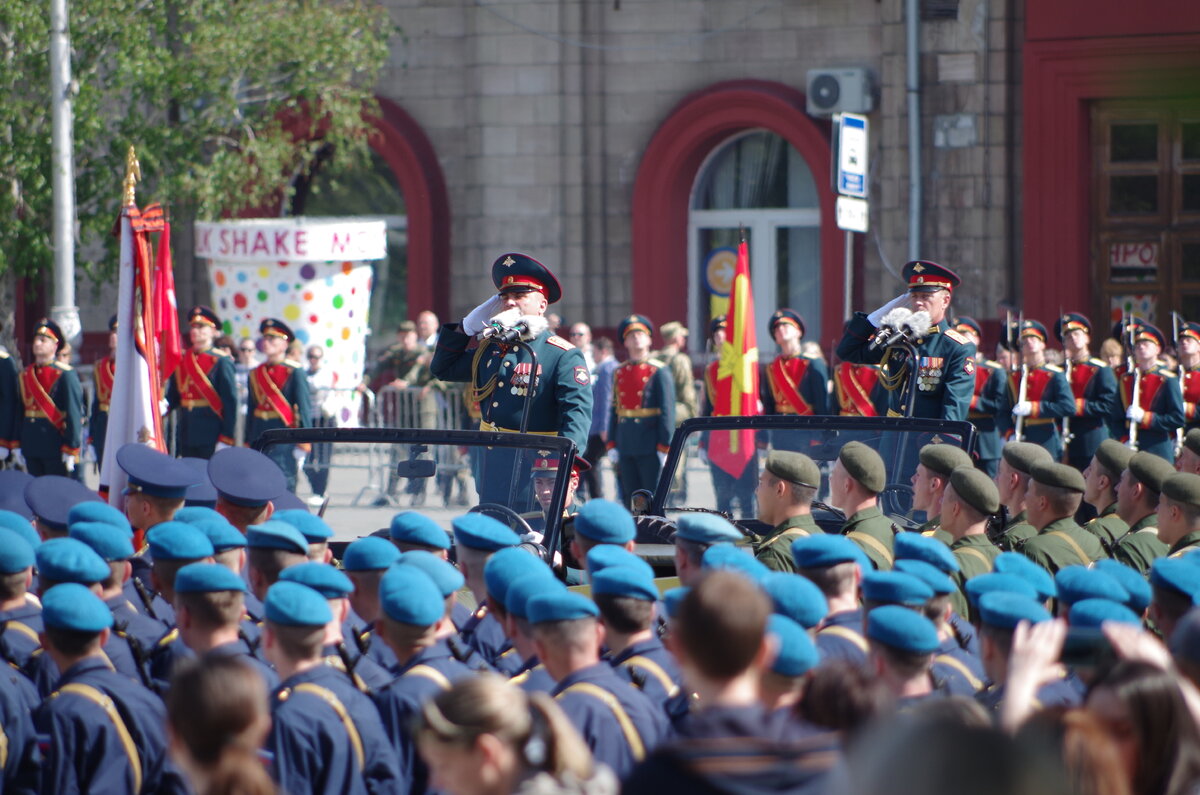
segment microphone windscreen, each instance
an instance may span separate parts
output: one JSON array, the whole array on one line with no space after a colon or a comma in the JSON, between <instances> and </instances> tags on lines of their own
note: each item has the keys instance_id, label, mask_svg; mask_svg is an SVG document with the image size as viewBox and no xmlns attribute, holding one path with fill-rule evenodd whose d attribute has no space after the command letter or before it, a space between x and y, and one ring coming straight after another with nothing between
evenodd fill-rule
<instances>
[{"instance_id":1,"label":"microphone windscreen","mask_svg":"<svg viewBox=\"0 0 1200 795\"><path fill-rule=\"evenodd\" d=\"M899 329L913 313L910 309L903 307L896 307L884 315L881 320L881 327L885 326L894 329Z\"/></svg>"}]
</instances>

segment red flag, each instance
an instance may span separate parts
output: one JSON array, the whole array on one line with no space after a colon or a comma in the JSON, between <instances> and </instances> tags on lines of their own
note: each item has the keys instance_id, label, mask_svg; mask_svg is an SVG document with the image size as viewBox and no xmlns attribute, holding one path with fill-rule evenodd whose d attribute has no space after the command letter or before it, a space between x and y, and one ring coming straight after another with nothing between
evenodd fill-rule
<instances>
[{"instance_id":1,"label":"red flag","mask_svg":"<svg viewBox=\"0 0 1200 795\"><path fill-rule=\"evenodd\" d=\"M713 416L753 416L759 414L758 394L759 388L758 356L753 301L749 275L748 244L744 240L739 244L736 269L730 293L726 338L719 355ZM708 456L714 464L735 478L740 477L755 454L755 434L750 428L733 431L713 432L708 442Z\"/></svg>"},{"instance_id":2,"label":"red flag","mask_svg":"<svg viewBox=\"0 0 1200 795\"><path fill-rule=\"evenodd\" d=\"M170 248L170 225L165 219L156 254L154 289L155 327L158 334L160 375L164 380L170 378L183 358Z\"/></svg>"}]
</instances>

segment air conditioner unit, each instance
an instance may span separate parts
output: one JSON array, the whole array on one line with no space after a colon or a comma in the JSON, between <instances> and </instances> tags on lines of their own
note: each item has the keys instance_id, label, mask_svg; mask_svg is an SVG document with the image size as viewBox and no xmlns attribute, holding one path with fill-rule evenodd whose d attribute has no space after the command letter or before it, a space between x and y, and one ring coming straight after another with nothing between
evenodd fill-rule
<instances>
[{"instance_id":1,"label":"air conditioner unit","mask_svg":"<svg viewBox=\"0 0 1200 795\"><path fill-rule=\"evenodd\" d=\"M807 113L814 116L830 116L837 113L868 113L874 109L874 98L869 70L864 68L838 67L808 70L806 77Z\"/></svg>"}]
</instances>

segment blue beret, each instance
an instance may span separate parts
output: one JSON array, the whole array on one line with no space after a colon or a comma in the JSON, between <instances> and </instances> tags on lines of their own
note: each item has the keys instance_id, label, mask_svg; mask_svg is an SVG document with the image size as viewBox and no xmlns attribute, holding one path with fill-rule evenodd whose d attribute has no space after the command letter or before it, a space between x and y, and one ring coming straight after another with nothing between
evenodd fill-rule
<instances>
[{"instance_id":1,"label":"blue beret","mask_svg":"<svg viewBox=\"0 0 1200 795\"><path fill-rule=\"evenodd\" d=\"M210 480L220 496L233 504L245 507L262 506L280 496L286 489L286 481L281 469L263 453L245 447L230 447L214 453L208 464L207 471Z\"/></svg>"},{"instance_id":2,"label":"blue beret","mask_svg":"<svg viewBox=\"0 0 1200 795\"><path fill-rule=\"evenodd\" d=\"M593 541L600 543L621 545L634 540L636 536L636 528L632 515L625 507L613 501L602 499L593 499L585 503L574 517L575 532Z\"/></svg>"},{"instance_id":3,"label":"blue beret","mask_svg":"<svg viewBox=\"0 0 1200 795\"><path fill-rule=\"evenodd\" d=\"M867 636L874 641L901 651L917 654L932 654L940 645L936 628L926 617L913 610L897 605L884 605L870 611L867 616Z\"/></svg>"},{"instance_id":4,"label":"blue beret","mask_svg":"<svg viewBox=\"0 0 1200 795\"><path fill-rule=\"evenodd\" d=\"M958 572L960 567L954 554L945 543L933 537L927 537L915 532L901 532L895 536L894 542L895 546L894 553L896 561L907 559L923 561L936 567L943 572L948 573Z\"/></svg>"},{"instance_id":5,"label":"blue beret","mask_svg":"<svg viewBox=\"0 0 1200 795\"><path fill-rule=\"evenodd\" d=\"M310 561L285 568L279 575L279 579L303 584L322 594L327 599L347 598L354 590L353 584L347 576L333 566L325 563Z\"/></svg>"},{"instance_id":6,"label":"blue beret","mask_svg":"<svg viewBox=\"0 0 1200 795\"><path fill-rule=\"evenodd\" d=\"M632 567L615 566L607 568L592 575L592 594L597 595L604 594L621 597L627 597L644 601L658 601L659 593L653 579L643 571Z\"/></svg>"},{"instance_id":7,"label":"blue beret","mask_svg":"<svg viewBox=\"0 0 1200 795\"><path fill-rule=\"evenodd\" d=\"M566 592L566 587L546 569L545 573L529 576L519 580L511 585L507 592L504 606L508 613L522 619L528 619L528 603L531 598L546 593Z\"/></svg>"},{"instance_id":8,"label":"blue beret","mask_svg":"<svg viewBox=\"0 0 1200 795\"><path fill-rule=\"evenodd\" d=\"M389 534L392 541L425 546L446 550L450 549L450 537L437 522L421 513L413 511L396 514L391 521Z\"/></svg>"},{"instance_id":9,"label":"blue beret","mask_svg":"<svg viewBox=\"0 0 1200 795\"><path fill-rule=\"evenodd\" d=\"M51 529L61 532L65 532L69 523L68 514L75 505L86 501L101 502L100 497L81 483L71 478L55 475L43 475L29 481L25 488L24 495L26 503L37 519Z\"/></svg>"},{"instance_id":10,"label":"blue beret","mask_svg":"<svg viewBox=\"0 0 1200 795\"><path fill-rule=\"evenodd\" d=\"M190 524L194 524L203 520L207 520L215 518L227 521L221 514L211 507L199 506L184 506L175 512L172 520Z\"/></svg>"},{"instance_id":11,"label":"blue beret","mask_svg":"<svg viewBox=\"0 0 1200 795\"><path fill-rule=\"evenodd\" d=\"M917 607L923 605L934 596L934 590L918 577L897 571L869 571L864 574L862 580L862 592L864 601L869 601L881 604L903 605L911 607Z\"/></svg>"},{"instance_id":12,"label":"blue beret","mask_svg":"<svg viewBox=\"0 0 1200 795\"><path fill-rule=\"evenodd\" d=\"M493 552L506 547L517 546L521 539L508 527L496 519L481 513L469 513L455 518L452 521L456 542L463 547L482 551Z\"/></svg>"},{"instance_id":13,"label":"blue beret","mask_svg":"<svg viewBox=\"0 0 1200 795\"><path fill-rule=\"evenodd\" d=\"M694 512L681 515L677 521L677 529L673 537L700 544L733 543L743 540L744 536L735 525L718 515L705 512Z\"/></svg>"},{"instance_id":14,"label":"blue beret","mask_svg":"<svg viewBox=\"0 0 1200 795\"><path fill-rule=\"evenodd\" d=\"M369 536L357 540L348 545L343 555L342 562L344 571L372 571L386 569L401 558L401 552L389 541L377 536Z\"/></svg>"},{"instance_id":15,"label":"blue beret","mask_svg":"<svg viewBox=\"0 0 1200 795\"><path fill-rule=\"evenodd\" d=\"M806 629L811 629L819 624L828 613L828 605L824 594L810 581L802 576L788 573L773 571L764 577L761 584L765 591L772 598L775 613L785 616Z\"/></svg>"},{"instance_id":16,"label":"blue beret","mask_svg":"<svg viewBox=\"0 0 1200 795\"><path fill-rule=\"evenodd\" d=\"M322 518L303 510L288 509L290 510L275 511L270 519L288 523L297 529L306 539L309 544L327 541L333 536L333 530Z\"/></svg>"},{"instance_id":17,"label":"blue beret","mask_svg":"<svg viewBox=\"0 0 1200 795\"><path fill-rule=\"evenodd\" d=\"M36 530L33 526L30 519L17 512L6 510L0 510L0 527L15 532L29 544L31 548L36 549L41 543L41 539Z\"/></svg>"},{"instance_id":18,"label":"blue beret","mask_svg":"<svg viewBox=\"0 0 1200 795\"><path fill-rule=\"evenodd\" d=\"M673 618L677 617L679 608L682 602L691 590L689 586L681 586L667 590L662 595L662 602L668 618Z\"/></svg>"},{"instance_id":19,"label":"blue beret","mask_svg":"<svg viewBox=\"0 0 1200 795\"><path fill-rule=\"evenodd\" d=\"M113 616L111 610L100 598L85 586L77 583L64 583L53 586L42 595L42 610L41 614L44 626L86 633L98 633L113 626Z\"/></svg>"},{"instance_id":20,"label":"blue beret","mask_svg":"<svg viewBox=\"0 0 1200 795\"><path fill-rule=\"evenodd\" d=\"M25 499L25 488L34 478L27 473L13 469L0 470L0 510L12 512L32 521L34 514Z\"/></svg>"},{"instance_id":21,"label":"blue beret","mask_svg":"<svg viewBox=\"0 0 1200 795\"><path fill-rule=\"evenodd\" d=\"M586 567L591 575L611 566L626 566L640 569L650 573L651 578L653 578L653 568L642 558L635 553L629 551L623 547L613 544L597 544L587 551L586 558Z\"/></svg>"},{"instance_id":22,"label":"blue beret","mask_svg":"<svg viewBox=\"0 0 1200 795\"><path fill-rule=\"evenodd\" d=\"M719 569L736 571L748 577L758 584L770 572L769 568L755 558L747 548L740 548L728 543L721 543L710 546L703 554L701 563L703 569Z\"/></svg>"},{"instance_id":23,"label":"blue beret","mask_svg":"<svg viewBox=\"0 0 1200 795\"><path fill-rule=\"evenodd\" d=\"M188 487L185 493L185 507L206 507L210 508L215 505L218 495L208 476L207 470L208 460L194 457L184 457L179 460L186 464L201 477L198 482ZM179 520L178 512L174 518Z\"/></svg>"},{"instance_id":24,"label":"blue beret","mask_svg":"<svg viewBox=\"0 0 1200 795\"><path fill-rule=\"evenodd\" d=\"M532 624L581 619L598 616L598 610L593 601L568 590L546 593L531 597L526 604L527 620Z\"/></svg>"},{"instance_id":25,"label":"blue beret","mask_svg":"<svg viewBox=\"0 0 1200 795\"><path fill-rule=\"evenodd\" d=\"M128 490L132 493L140 493L163 498L183 498L190 486L200 482L200 475L188 464L140 443L126 443L117 450L116 459L118 464L128 477Z\"/></svg>"},{"instance_id":26,"label":"blue beret","mask_svg":"<svg viewBox=\"0 0 1200 795\"><path fill-rule=\"evenodd\" d=\"M957 589L953 580L941 569L925 560L911 559L897 559L894 566L895 571L918 578L930 588L934 595L940 596L954 593Z\"/></svg>"},{"instance_id":27,"label":"blue beret","mask_svg":"<svg viewBox=\"0 0 1200 795\"><path fill-rule=\"evenodd\" d=\"M123 530L128 537L132 538L133 532L132 526L124 513L108 503L102 502L87 501L75 505L67 513L68 526L81 522L103 522L117 527Z\"/></svg>"},{"instance_id":28,"label":"blue beret","mask_svg":"<svg viewBox=\"0 0 1200 795\"><path fill-rule=\"evenodd\" d=\"M816 666L820 660L820 653L804 628L791 619L777 613L769 617L766 631L777 638L778 649L771 667L772 672L781 676L794 677L801 676Z\"/></svg>"},{"instance_id":29,"label":"blue beret","mask_svg":"<svg viewBox=\"0 0 1200 795\"><path fill-rule=\"evenodd\" d=\"M326 597L307 586L296 582L279 581L268 588L265 603L265 616L268 621L283 626L302 626L315 627L324 626L333 620L332 612Z\"/></svg>"},{"instance_id":30,"label":"blue beret","mask_svg":"<svg viewBox=\"0 0 1200 795\"><path fill-rule=\"evenodd\" d=\"M1144 612L1152 600L1152 591L1146 577L1136 569L1112 559L1105 558L1093 563L1093 569L1103 572L1119 582L1128 594L1128 598L1124 601L1125 605L1135 612L1140 614Z\"/></svg>"},{"instance_id":31,"label":"blue beret","mask_svg":"<svg viewBox=\"0 0 1200 795\"><path fill-rule=\"evenodd\" d=\"M213 545L202 531L189 524L171 521L159 524L150 529L146 535L152 557L158 560L197 560L215 555Z\"/></svg>"},{"instance_id":32,"label":"blue beret","mask_svg":"<svg viewBox=\"0 0 1200 795\"><path fill-rule=\"evenodd\" d=\"M1052 576L1047 569L1034 562L1024 555L1017 552L1001 552L993 562L993 572L1017 576L1022 578L1035 590L1037 598L1042 601L1057 597L1057 587Z\"/></svg>"},{"instance_id":33,"label":"blue beret","mask_svg":"<svg viewBox=\"0 0 1200 795\"><path fill-rule=\"evenodd\" d=\"M1099 599L1091 598L1077 602L1071 606L1068 615L1068 622L1071 628L1092 629L1101 628L1104 622L1112 621L1140 627L1142 623L1140 617L1122 604L1105 599Z\"/></svg>"},{"instance_id":34,"label":"blue beret","mask_svg":"<svg viewBox=\"0 0 1200 795\"><path fill-rule=\"evenodd\" d=\"M408 565L421 569L432 579L445 599L462 588L465 582L465 578L455 566L439 556L424 550L412 550L403 554L401 559L404 565ZM534 557L528 553L524 553L529 557ZM546 567L538 561L542 568Z\"/></svg>"},{"instance_id":35,"label":"blue beret","mask_svg":"<svg viewBox=\"0 0 1200 795\"><path fill-rule=\"evenodd\" d=\"M845 536L824 534L797 539L792 545L793 558L797 568L825 568L848 562L858 563L864 570L871 568L869 562L859 546Z\"/></svg>"},{"instance_id":36,"label":"blue beret","mask_svg":"<svg viewBox=\"0 0 1200 795\"><path fill-rule=\"evenodd\" d=\"M187 523L199 530L208 538L213 547L215 554L233 549L244 548L246 544L246 537L223 517L217 515L216 518L208 518L198 519Z\"/></svg>"},{"instance_id":37,"label":"blue beret","mask_svg":"<svg viewBox=\"0 0 1200 795\"><path fill-rule=\"evenodd\" d=\"M489 558L484 567L484 577L487 593L498 601L500 605L505 604L505 597L508 587L519 578L527 575L537 569L545 568L545 564L528 551L519 547L507 547L499 550Z\"/></svg>"},{"instance_id":38,"label":"blue beret","mask_svg":"<svg viewBox=\"0 0 1200 795\"><path fill-rule=\"evenodd\" d=\"M34 549L17 532L5 527L0 527L0 573L9 574L20 572L34 565Z\"/></svg>"},{"instance_id":39,"label":"blue beret","mask_svg":"<svg viewBox=\"0 0 1200 795\"><path fill-rule=\"evenodd\" d=\"M131 537L121 528L104 522L92 521L83 521L70 524L69 537L81 541L89 546L106 561L124 561L134 556Z\"/></svg>"},{"instance_id":40,"label":"blue beret","mask_svg":"<svg viewBox=\"0 0 1200 795\"><path fill-rule=\"evenodd\" d=\"M274 549L294 552L306 555L308 550L308 542L298 529L287 523L274 520L268 520L260 524L251 525L247 528L246 539L246 547L251 548Z\"/></svg>"},{"instance_id":41,"label":"blue beret","mask_svg":"<svg viewBox=\"0 0 1200 795\"><path fill-rule=\"evenodd\" d=\"M1051 617L1045 607L1033 598L1000 590L983 594L979 599L977 606L981 622L985 625L1008 630L1014 629L1022 620L1033 624L1049 621Z\"/></svg>"},{"instance_id":42,"label":"blue beret","mask_svg":"<svg viewBox=\"0 0 1200 795\"><path fill-rule=\"evenodd\" d=\"M1152 586L1180 593L1195 601L1200 585L1198 581L1196 566L1186 560L1186 556L1179 558L1160 558L1152 564L1149 576L1149 582Z\"/></svg>"},{"instance_id":43,"label":"blue beret","mask_svg":"<svg viewBox=\"0 0 1200 795\"><path fill-rule=\"evenodd\" d=\"M175 593L204 593L224 591L235 591L246 592L247 588L244 579L226 566L218 563L197 562L185 565L177 572L174 587Z\"/></svg>"},{"instance_id":44,"label":"blue beret","mask_svg":"<svg viewBox=\"0 0 1200 795\"><path fill-rule=\"evenodd\" d=\"M445 598L436 584L423 570L415 566L407 565L402 561L387 570L380 581L379 596L383 612L394 621L419 627L428 627L438 622L445 613Z\"/></svg>"},{"instance_id":45,"label":"blue beret","mask_svg":"<svg viewBox=\"0 0 1200 795\"><path fill-rule=\"evenodd\" d=\"M1123 603L1128 599L1128 592L1117 580L1101 571L1081 565L1072 565L1060 569L1054 577L1058 592L1058 601L1067 606L1086 599L1097 598Z\"/></svg>"},{"instance_id":46,"label":"blue beret","mask_svg":"<svg viewBox=\"0 0 1200 795\"><path fill-rule=\"evenodd\" d=\"M995 572L975 576L965 582L964 590L969 602L973 606L977 606L979 598L985 593L1000 591L1022 595L1035 600L1040 598L1038 593L1028 581L1018 575Z\"/></svg>"},{"instance_id":47,"label":"blue beret","mask_svg":"<svg viewBox=\"0 0 1200 795\"><path fill-rule=\"evenodd\" d=\"M98 583L108 578L110 571L109 565L88 545L75 539L67 538L52 538L41 544L35 552L35 559L40 579L44 581L59 583L71 582L85 584Z\"/></svg>"}]
</instances>

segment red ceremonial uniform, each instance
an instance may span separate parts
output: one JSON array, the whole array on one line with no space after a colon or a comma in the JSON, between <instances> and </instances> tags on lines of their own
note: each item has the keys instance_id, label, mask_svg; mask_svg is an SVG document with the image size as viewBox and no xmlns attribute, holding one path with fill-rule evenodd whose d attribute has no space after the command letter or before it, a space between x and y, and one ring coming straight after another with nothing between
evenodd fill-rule
<instances>
[{"instance_id":1,"label":"red ceremonial uniform","mask_svg":"<svg viewBox=\"0 0 1200 795\"><path fill-rule=\"evenodd\" d=\"M860 416L869 417L880 416L874 397L879 384L879 367L875 365L859 364L840 362L834 370L834 382L841 416Z\"/></svg>"},{"instance_id":2,"label":"red ceremonial uniform","mask_svg":"<svg viewBox=\"0 0 1200 795\"><path fill-rule=\"evenodd\" d=\"M776 357L766 369L768 389L765 395L765 414L787 414L803 416L828 414L828 404L827 373L822 362L802 355L785 357L781 355Z\"/></svg>"},{"instance_id":3,"label":"red ceremonial uniform","mask_svg":"<svg viewBox=\"0 0 1200 795\"><path fill-rule=\"evenodd\" d=\"M1200 419L1197 415L1197 406L1200 402L1200 367L1184 371L1182 386L1183 387L1184 417L1188 428L1200 425Z\"/></svg>"}]
</instances>

